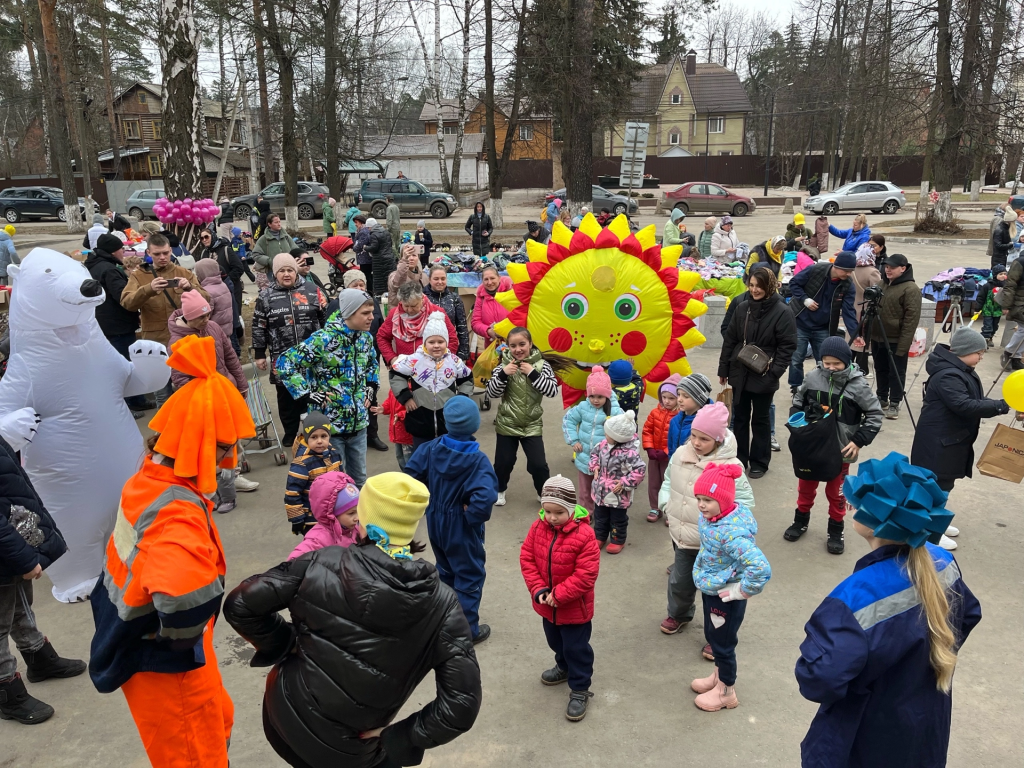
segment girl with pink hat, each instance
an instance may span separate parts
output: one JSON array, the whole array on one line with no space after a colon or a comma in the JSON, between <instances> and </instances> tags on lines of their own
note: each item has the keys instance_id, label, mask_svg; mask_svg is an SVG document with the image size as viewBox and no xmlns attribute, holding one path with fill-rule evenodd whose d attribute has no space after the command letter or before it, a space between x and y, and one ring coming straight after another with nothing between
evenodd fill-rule
<instances>
[{"instance_id":1,"label":"girl with pink hat","mask_svg":"<svg viewBox=\"0 0 1024 768\"><path fill-rule=\"evenodd\" d=\"M587 379L587 398L569 409L563 417L563 433L566 443L573 448L575 464L578 470L578 502L593 514L594 508L592 489L593 476L589 468L592 449L605 438L604 425L608 417L624 413L614 396L610 378L601 366L595 366Z\"/></svg>"}]
</instances>

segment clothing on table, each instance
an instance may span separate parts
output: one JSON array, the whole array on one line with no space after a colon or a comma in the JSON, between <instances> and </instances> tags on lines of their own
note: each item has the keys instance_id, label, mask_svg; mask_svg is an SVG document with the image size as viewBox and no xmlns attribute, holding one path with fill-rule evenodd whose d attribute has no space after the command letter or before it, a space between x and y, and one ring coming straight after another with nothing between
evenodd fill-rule
<instances>
[{"instance_id":1,"label":"clothing on table","mask_svg":"<svg viewBox=\"0 0 1024 768\"><path fill-rule=\"evenodd\" d=\"M342 458L336 449L330 443L323 453L316 453L310 450L305 437L300 435L294 444L293 457L286 481L284 501L287 519L290 524L305 523L312 526L316 521L310 507L309 491L314 481L320 476L329 472L340 472Z\"/></svg>"},{"instance_id":2,"label":"clothing on table","mask_svg":"<svg viewBox=\"0 0 1024 768\"><path fill-rule=\"evenodd\" d=\"M628 507L604 506L595 502L594 511L594 529L597 540L602 543L608 541L610 537L612 543L619 544L625 544L628 526Z\"/></svg>"},{"instance_id":3,"label":"clothing on table","mask_svg":"<svg viewBox=\"0 0 1024 768\"><path fill-rule=\"evenodd\" d=\"M34 653L42 648L47 639L38 629L32 606L33 598L33 581L22 579L19 574L9 583L0 584L0 682L5 682L14 678L17 668L17 662L10 649L8 637L12 640L22 655Z\"/></svg>"},{"instance_id":4,"label":"clothing on table","mask_svg":"<svg viewBox=\"0 0 1024 768\"><path fill-rule=\"evenodd\" d=\"M526 468L532 479L536 491L539 497L544 484L550 477L549 467L546 459L543 436L519 437L497 433L496 436L494 462L494 470L496 474L499 492L505 492L508 488L510 478L517 461L518 449L521 445L526 459Z\"/></svg>"},{"instance_id":5,"label":"clothing on table","mask_svg":"<svg viewBox=\"0 0 1024 768\"><path fill-rule=\"evenodd\" d=\"M737 457L747 471L767 471L771 461L771 445L770 408L774 393L753 393L742 390L734 404L735 426L734 432L737 440Z\"/></svg>"},{"instance_id":6,"label":"clothing on table","mask_svg":"<svg viewBox=\"0 0 1024 768\"><path fill-rule=\"evenodd\" d=\"M588 691L592 681L594 654L590 641L592 633L592 621L579 624L554 624L546 618L542 619L545 636L549 647L554 653L556 666L568 673L568 684L571 691Z\"/></svg>"},{"instance_id":7,"label":"clothing on table","mask_svg":"<svg viewBox=\"0 0 1024 768\"><path fill-rule=\"evenodd\" d=\"M332 435L330 439L332 447L341 458L342 463L341 467L342 471L349 475L357 487L361 489L365 483L367 475L366 468L367 439L366 434L368 429L364 428L352 433Z\"/></svg>"},{"instance_id":8,"label":"clothing on table","mask_svg":"<svg viewBox=\"0 0 1024 768\"><path fill-rule=\"evenodd\" d=\"M908 355L896 355L894 342L884 342L871 341L871 352L874 363L876 390L879 400L886 401L891 405L898 405L902 402L907 381L907 370L909 359ZM887 345L892 348L893 356L892 360L895 364L895 369L891 367L889 355L886 350Z\"/></svg>"},{"instance_id":9,"label":"clothing on table","mask_svg":"<svg viewBox=\"0 0 1024 768\"><path fill-rule=\"evenodd\" d=\"M719 679L726 687L735 685L737 675L736 650L738 642L738 631L745 616L746 600L737 600L726 602L716 595L711 595L701 592L704 621L704 633L706 641L710 644L718 672Z\"/></svg>"},{"instance_id":10,"label":"clothing on table","mask_svg":"<svg viewBox=\"0 0 1024 768\"><path fill-rule=\"evenodd\" d=\"M674 560L672 569L669 575L667 591L668 616L679 622L683 623L691 621L695 613L696 607L695 603L697 590L693 577L693 569L699 550L690 548L678 547L673 542Z\"/></svg>"},{"instance_id":11,"label":"clothing on table","mask_svg":"<svg viewBox=\"0 0 1024 768\"><path fill-rule=\"evenodd\" d=\"M282 445L286 449L291 447L298 433L301 417L307 412L309 403L309 395L304 395L294 398L284 384L278 383L275 387L277 398L278 411L282 426Z\"/></svg>"},{"instance_id":12,"label":"clothing on table","mask_svg":"<svg viewBox=\"0 0 1024 768\"><path fill-rule=\"evenodd\" d=\"M825 493L828 503L828 514L830 519L837 522L843 522L846 512L846 500L843 490L843 484L849 472L850 463L843 461L839 475L825 483ZM812 510L819 483L819 481L798 478L797 512L809 514Z\"/></svg>"}]
</instances>

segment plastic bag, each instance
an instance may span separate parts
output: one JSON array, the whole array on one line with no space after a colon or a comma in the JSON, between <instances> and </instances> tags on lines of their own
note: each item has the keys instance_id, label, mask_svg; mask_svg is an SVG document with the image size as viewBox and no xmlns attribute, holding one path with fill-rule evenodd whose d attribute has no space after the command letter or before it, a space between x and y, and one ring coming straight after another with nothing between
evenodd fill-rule
<instances>
[{"instance_id":1,"label":"plastic bag","mask_svg":"<svg viewBox=\"0 0 1024 768\"><path fill-rule=\"evenodd\" d=\"M486 380L489 380L494 370L498 365L501 360L497 351L497 340L490 343L479 356L473 366L473 371L474 385L479 388L484 388L486 385Z\"/></svg>"},{"instance_id":2,"label":"plastic bag","mask_svg":"<svg viewBox=\"0 0 1024 768\"><path fill-rule=\"evenodd\" d=\"M909 350L909 357L916 357L921 356L925 352L927 340L927 333L925 329L919 327L915 332L913 340Z\"/></svg>"}]
</instances>

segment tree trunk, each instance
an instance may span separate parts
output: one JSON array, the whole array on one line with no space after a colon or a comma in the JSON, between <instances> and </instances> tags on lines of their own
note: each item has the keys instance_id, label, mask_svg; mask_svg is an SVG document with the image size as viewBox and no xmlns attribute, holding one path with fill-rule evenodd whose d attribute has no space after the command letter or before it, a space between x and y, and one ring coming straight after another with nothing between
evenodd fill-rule
<instances>
[{"instance_id":1,"label":"tree trunk","mask_svg":"<svg viewBox=\"0 0 1024 768\"><path fill-rule=\"evenodd\" d=\"M96 154L90 141L87 119L86 93L83 87L82 69L79 58L79 45L77 37L78 22L72 8L67 19L68 33L67 44L61 47L70 54L66 59L67 64L63 84L65 88L67 103L73 117L71 126L77 140L78 154L76 158L76 169L81 175L83 182L83 195L86 201L85 220L91 222L94 209L92 182L92 160Z\"/></svg>"},{"instance_id":2,"label":"tree trunk","mask_svg":"<svg viewBox=\"0 0 1024 768\"><path fill-rule=\"evenodd\" d=\"M278 25L274 2L268 2L265 6L267 20L266 39L278 65L282 126L281 138L283 173L285 188L285 210L286 226L290 232L297 232L299 227L298 210L298 175L299 157L295 129L295 108L294 89L295 75L293 53L286 48L284 37Z\"/></svg>"},{"instance_id":3,"label":"tree trunk","mask_svg":"<svg viewBox=\"0 0 1024 768\"><path fill-rule=\"evenodd\" d=\"M63 88L59 85L63 80L63 70L54 15L57 0L38 0L41 20L41 31L44 41L48 75L47 85L53 110L49 124L51 132L51 150L57 161L58 173L63 193L65 217L68 233L84 232L75 184L72 164L68 109Z\"/></svg>"},{"instance_id":4,"label":"tree trunk","mask_svg":"<svg viewBox=\"0 0 1024 768\"><path fill-rule=\"evenodd\" d=\"M230 120L227 129L225 145L222 150L222 156L214 186L213 192L211 197L215 201L219 201L220 190L227 163L228 155L230 148L230 138L233 134L237 119L238 103L241 98L242 89L241 76L241 71L236 70L236 76L239 80L238 90L232 102L232 106Z\"/></svg>"},{"instance_id":5,"label":"tree trunk","mask_svg":"<svg viewBox=\"0 0 1024 768\"><path fill-rule=\"evenodd\" d=\"M464 17L462 21L462 64L459 83L458 98L458 109L456 135L456 144L453 156L450 193L458 200L460 185L461 163L463 151L467 110L469 67L472 0L464 0Z\"/></svg>"},{"instance_id":6,"label":"tree trunk","mask_svg":"<svg viewBox=\"0 0 1024 768\"><path fill-rule=\"evenodd\" d=\"M328 0L326 19L326 33L324 37L325 70L324 85L324 98L326 161L325 180L330 192L340 201L341 197L341 181L337 111L338 95L337 76L339 48L337 44L337 30L340 5L340 0Z\"/></svg>"},{"instance_id":7,"label":"tree trunk","mask_svg":"<svg viewBox=\"0 0 1024 768\"><path fill-rule=\"evenodd\" d=\"M578 214L582 206L590 204L593 196L592 191L593 83L593 63L592 52L594 9L594 0L574 0L574 5L575 32L572 38L573 57L568 79L567 97L569 101L572 118L566 132L566 144L570 160L566 182L566 194L570 211L574 215Z\"/></svg>"},{"instance_id":8,"label":"tree trunk","mask_svg":"<svg viewBox=\"0 0 1024 768\"><path fill-rule=\"evenodd\" d=\"M108 32L107 27L107 13L104 0L98 0L97 13L100 24L102 57L104 72L104 91L112 155L113 178L117 179L120 172L120 138L118 134L114 104L112 77L112 67Z\"/></svg>"},{"instance_id":9,"label":"tree trunk","mask_svg":"<svg viewBox=\"0 0 1024 768\"><path fill-rule=\"evenodd\" d=\"M432 59L428 54L424 38L414 11L412 0L408 0L409 11L420 45L427 77L430 100L435 105L436 121L436 132L440 175L443 191L452 193L452 184L448 171L444 133L443 104L440 77L441 51L441 33L440 0L434 0L434 43Z\"/></svg>"},{"instance_id":10,"label":"tree trunk","mask_svg":"<svg viewBox=\"0 0 1024 768\"><path fill-rule=\"evenodd\" d=\"M198 86L198 59L200 34L193 15L192 0L161 0L159 42L164 53L163 72L164 97L162 114L163 126L162 139L164 167L164 190L168 199L199 198L204 171L200 139L201 125L201 104Z\"/></svg>"},{"instance_id":11,"label":"tree trunk","mask_svg":"<svg viewBox=\"0 0 1024 768\"><path fill-rule=\"evenodd\" d=\"M273 142L271 128L271 124L264 38L261 29L263 22L261 6L261 0L253 0L253 15L257 22L254 32L254 44L256 59L259 97L260 103L259 107L263 170L259 183L261 189L266 186L272 181L273 153Z\"/></svg>"}]
</instances>

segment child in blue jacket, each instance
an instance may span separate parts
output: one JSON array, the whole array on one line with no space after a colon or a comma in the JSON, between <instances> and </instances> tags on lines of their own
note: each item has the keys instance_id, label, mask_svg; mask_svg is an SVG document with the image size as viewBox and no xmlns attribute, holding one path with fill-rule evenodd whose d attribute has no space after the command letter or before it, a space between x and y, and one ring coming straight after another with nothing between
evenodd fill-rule
<instances>
[{"instance_id":1,"label":"child in blue jacket","mask_svg":"<svg viewBox=\"0 0 1024 768\"><path fill-rule=\"evenodd\" d=\"M486 640L491 632L489 625L479 623L479 609L485 575L484 524L491 518L492 508L498 497L497 478L489 459L481 450L474 436L480 425L479 409L472 399L464 395L454 395L444 404L443 413L448 433L419 446L407 461L404 472L427 485L431 495L426 514L428 536L435 556L436 566L440 579L454 590L469 624L474 644Z\"/></svg>"},{"instance_id":2,"label":"child in blue jacket","mask_svg":"<svg viewBox=\"0 0 1024 768\"><path fill-rule=\"evenodd\" d=\"M604 424L608 417L623 413L614 395L610 378L601 366L595 366L587 379L587 398L566 411L563 420L563 433L566 444L572 447L574 452L574 462L578 470L578 503L593 514L594 504L592 489L593 477L589 469L591 452L598 443L605 439Z\"/></svg>"},{"instance_id":3,"label":"child in blue jacket","mask_svg":"<svg viewBox=\"0 0 1024 768\"><path fill-rule=\"evenodd\" d=\"M671 457L679 447L689 439L693 419L699 410L710 403L711 383L707 377L699 373L695 373L681 379L676 386L679 410L678 414L672 418L669 426L668 443L668 456Z\"/></svg>"},{"instance_id":4,"label":"child in blue jacket","mask_svg":"<svg viewBox=\"0 0 1024 768\"><path fill-rule=\"evenodd\" d=\"M710 676L692 681L691 687L698 695L693 703L704 712L735 708L739 704L735 691L737 667L735 654L738 630L743 620L747 599L760 593L771 576L771 568L763 553L756 545L757 524L748 507L735 501L735 482L743 473L742 466L735 464L718 464L711 461L694 484L693 490L701 515L698 522L700 548L693 569L694 584L701 592L704 617L704 630L716 667Z\"/></svg>"},{"instance_id":5,"label":"child in blue jacket","mask_svg":"<svg viewBox=\"0 0 1024 768\"><path fill-rule=\"evenodd\" d=\"M885 459L863 462L858 475L846 478L843 492L854 510L854 528L867 542L872 552L859 560L853 573L830 593L809 619L795 672L802 696L821 705L801 746L803 766L843 766L847 768L888 768L945 765L951 724L951 681L959 649L981 618L980 604L964 582L953 554L934 545L954 516L945 509L946 493L940 490L931 471L909 464L906 457L891 452Z\"/></svg>"}]
</instances>

